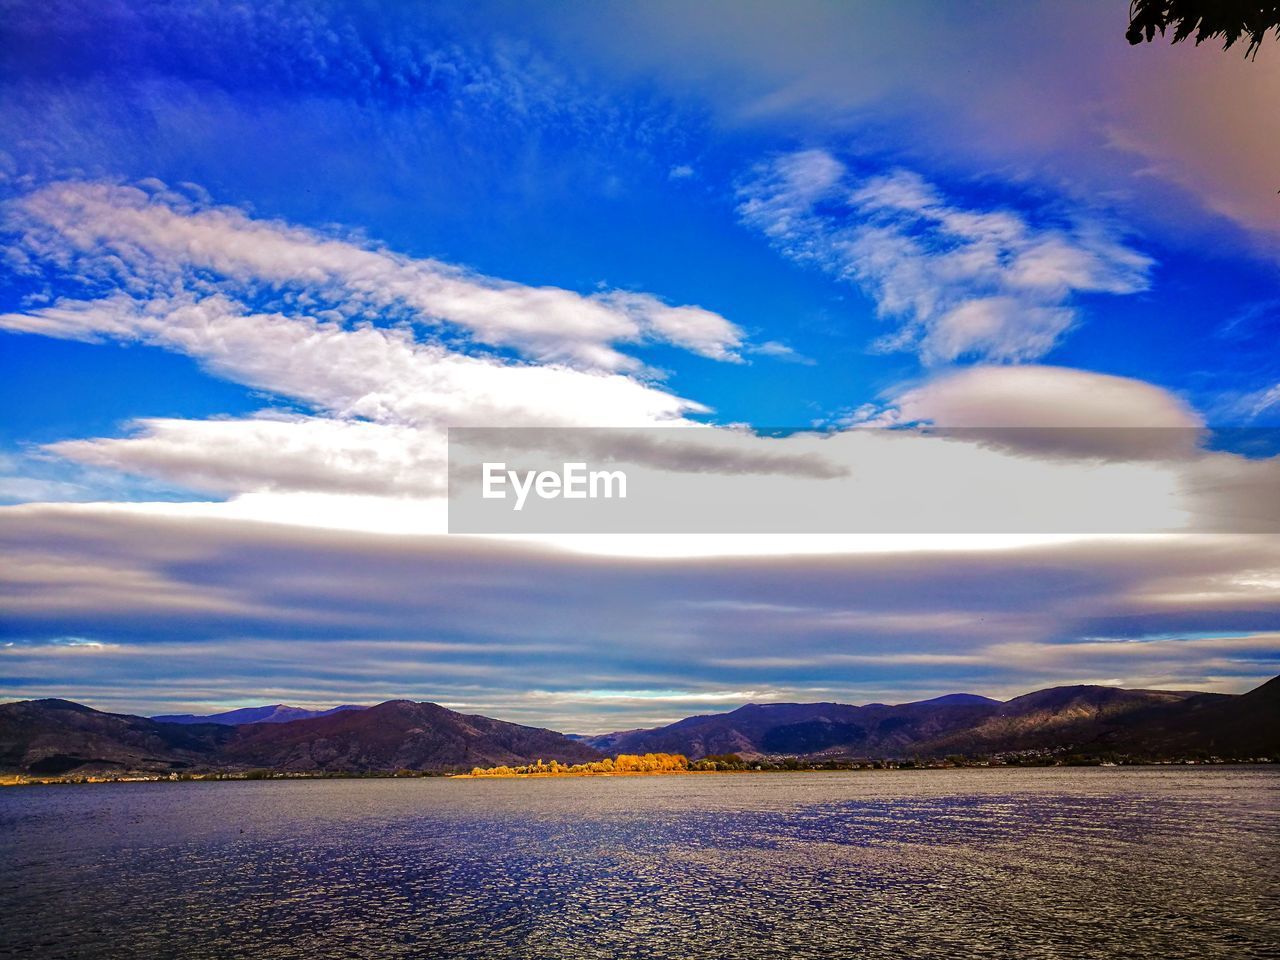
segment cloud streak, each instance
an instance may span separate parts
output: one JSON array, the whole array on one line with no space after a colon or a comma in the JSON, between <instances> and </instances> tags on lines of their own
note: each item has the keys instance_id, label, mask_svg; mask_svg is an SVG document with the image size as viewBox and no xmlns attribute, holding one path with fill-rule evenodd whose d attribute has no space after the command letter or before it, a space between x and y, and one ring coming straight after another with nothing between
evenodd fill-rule
<instances>
[{"instance_id":1,"label":"cloud streak","mask_svg":"<svg viewBox=\"0 0 1280 960\"><path fill-rule=\"evenodd\" d=\"M641 364L613 346L657 339L718 360L736 360L742 332L726 318L694 306L671 306L648 293L612 291L586 296L551 286L534 287L479 275L440 261L407 257L377 246L273 221L256 220L238 208L211 206L149 182L144 188L102 183L71 182L46 186L8 205L5 226L19 238L10 255L32 265L52 264L92 285L169 296L185 293L259 299L266 290L277 309L304 307L344 320L403 319L430 329L452 328L486 347L513 347L532 359L604 370L637 370Z\"/></svg>"},{"instance_id":2,"label":"cloud streak","mask_svg":"<svg viewBox=\"0 0 1280 960\"><path fill-rule=\"evenodd\" d=\"M927 365L966 359L1011 362L1035 361L1050 352L1079 318L1072 297L1082 293L1130 294L1146 289L1153 260L1123 244L1099 223L1085 222L1039 225L1012 209L975 210L948 201L937 188L912 171L902 169L858 179L828 151L808 150L781 156L755 168L740 187L738 212L743 223L761 232L784 256L858 285L874 300L879 317L897 324L896 330L877 341L881 350L914 350Z\"/></svg>"}]
</instances>

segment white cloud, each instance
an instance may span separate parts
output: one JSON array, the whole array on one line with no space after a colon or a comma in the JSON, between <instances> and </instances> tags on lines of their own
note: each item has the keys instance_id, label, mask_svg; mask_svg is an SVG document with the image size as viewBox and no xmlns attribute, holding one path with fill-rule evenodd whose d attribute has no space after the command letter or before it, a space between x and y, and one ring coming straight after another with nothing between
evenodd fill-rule
<instances>
[{"instance_id":1,"label":"white cloud","mask_svg":"<svg viewBox=\"0 0 1280 960\"><path fill-rule=\"evenodd\" d=\"M1186 403L1167 391L1140 380L1062 367L1026 365L1022 366L981 366L944 374L896 393L887 408L862 419L875 424L922 423L957 429L976 439L986 439L1045 455L1062 454L1122 459L1189 458L1198 453L1204 421Z\"/></svg>"},{"instance_id":2,"label":"white cloud","mask_svg":"<svg viewBox=\"0 0 1280 960\"><path fill-rule=\"evenodd\" d=\"M1250 418L1255 418L1268 411L1280 405L1280 384L1255 392L1242 399L1241 404Z\"/></svg>"},{"instance_id":3,"label":"white cloud","mask_svg":"<svg viewBox=\"0 0 1280 960\"><path fill-rule=\"evenodd\" d=\"M898 395L893 403L907 420L924 420L947 427L1127 427L1195 429L1202 425L1200 417L1176 396L1161 388L1141 380L1063 367L1031 365L1016 367L993 366L975 367L942 375Z\"/></svg>"},{"instance_id":4,"label":"white cloud","mask_svg":"<svg viewBox=\"0 0 1280 960\"><path fill-rule=\"evenodd\" d=\"M816 365L816 361L799 353L793 348L783 343L775 341L765 341L751 347L750 352L757 355L765 356L792 363L807 365Z\"/></svg>"},{"instance_id":5,"label":"white cloud","mask_svg":"<svg viewBox=\"0 0 1280 960\"><path fill-rule=\"evenodd\" d=\"M780 156L755 170L751 181L740 190L739 214L746 222L759 229L787 254L795 259L805 259L819 255L812 238L812 209L817 201L829 195L846 172L843 165L825 150L806 150Z\"/></svg>"},{"instance_id":6,"label":"white cloud","mask_svg":"<svg viewBox=\"0 0 1280 960\"><path fill-rule=\"evenodd\" d=\"M287 493L300 491L362 495L430 497L444 494L447 453L443 435L406 426L324 418L293 416L279 419L217 420L145 419L134 422L135 436L62 441L44 446L45 451L84 464L157 478L184 488L208 493L232 495L252 491Z\"/></svg>"},{"instance_id":7,"label":"white cloud","mask_svg":"<svg viewBox=\"0 0 1280 960\"><path fill-rule=\"evenodd\" d=\"M414 259L377 246L274 221L256 220L238 208L213 206L175 194L155 182L136 187L93 182L67 182L44 187L8 205L7 226L21 236L17 250L24 258L58 266L89 281L116 283L132 293L171 296L182 290L239 296L273 290L282 304L326 308L347 319L376 317L389 311L429 328L454 327L484 346L514 347L533 359L608 370L637 370L639 362L614 348L618 343L664 340L716 359L734 359L743 339L740 329L722 317L696 307L671 307L653 295L609 292L587 296L556 287L523 285L476 274L433 259Z\"/></svg>"},{"instance_id":8,"label":"white cloud","mask_svg":"<svg viewBox=\"0 0 1280 960\"><path fill-rule=\"evenodd\" d=\"M137 340L193 356L222 377L311 404L337 416L437 428L466 425L557 426L586 425L642 425L678 419L684 412L704 408L624 375L580 370L556 364L523 364L453 353L441 345L419 342L406 327L349 326L304 316L256 313L217 293L199 300L188 295L140 302L122 294L100 300L61 302L46 308L0 316L0 328L64 338Z\"/></svg>"},{"instance_id":9,"label":"white cloud","mask_svg":"<svg viewBox=\"0 0 1280 960\"><path fill-rule=\"evenodd\" d=\"M640 326L656 339L662 340L709 358L724 361L739 361L736 350L741 344L740 333L735 326L718 314L698 307L685 306L671 307L649 294L623 292L619 291L599 296L599 301L635 319Z\"/></svg>"},{"instance_id":10,"label":"white cloud","mask_svg":"<svg viewBox=\"0 0 1280 960\"><path fill-rule=\"evenodd\" d=\"M856 181L838 160L823 150L809 150L780 157L757 168L741 187L739 212L743 222L763 233L786 257L813 264L864 289L876 302L878 314L899 326L879 342L883 349L916 351L927 364L970 358L998 361L1032 361L1049 353L1078 317L1070 298L1077 293L1127 294L1145 289L1152 260L1120 242L1099 224L1085 221L1041 226L1010 210L975 211L947 202L936 187L906 169Z\"/></svg>"}]
</instances>

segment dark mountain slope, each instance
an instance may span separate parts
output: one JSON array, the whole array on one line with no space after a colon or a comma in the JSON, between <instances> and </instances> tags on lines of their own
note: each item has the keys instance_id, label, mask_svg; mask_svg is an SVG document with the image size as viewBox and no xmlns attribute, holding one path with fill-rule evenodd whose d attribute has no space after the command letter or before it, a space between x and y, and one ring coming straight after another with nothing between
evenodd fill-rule
<instances>
[{"instance_id":1,"label":"dark mountain slope","mask_svg":"<svg viewBox=\"0 0 1280 960\"><path fill-rule=\"evenodd\" d=\"M146 718L101 712L66 700L49 699L0 704L0 769L52 775L74 771L78 773L133 771L170 772L212 764L220 745L234 737L234 729L211 724L181 725L159 723Z\"/></svg>"},{"instance_id":2,"label":"dark mountain slope","mask_svg":"<svg viewBox=\"0 0 1280 960\"><path fill-rule=\"evenodd\" d=\"M429 770L472 765L521 764L539 759L578 762L600 758L598 751L553 732L455 712L434 704L393 701L362 710L337 711L314 719L238 725L161 723L147 718L104 713L67 700L38 700L0 705L0 770L40 775L201 770L240 770L259 767L283 771L386 772L404 768Z\"/></svg>"},{"instance_id":3,"label":"dark mountain slope","mask_svg":"<svg viewBox=\"0 0 1280 960\"><path fill-rule=\"evenodd\" d=\"M882 704L856 706L834 703L794 704L750 704L729 713L692 717L664 727L591 737L589 744L607 752L640 753L654 751L682 753L694 759L711 754L736 753L745 756L836 753L866 755L895 755L918 743L978 724L1001 706L998 701L964 694L893 706Z\"/></svg>"},{"instance_id":4,"label":"dark mountain slope","mask_svg":"<svg viewBox=\"0 0 1280 960\"><path fill-rule=\"evenodd\" d=\"M1119 750L1166 755L1204 754L1228 758L1280 757L1280 676L1241 696L1198 694L1167 708L1149 710L1137 715L1122 729L1111 732L1105 741Z\"/></svg>"},{"instance_id":5,"label":"dark mountain slope","mask_svg":"<svg viewBox=\"0 0 1280 960\"><path fill-rule=\"evenodd\" d=\"M241 725L219 756L224 763L289 771L393 771L400 768L427 769L528 763L539 758L573 763L600 758L598 751L552 731L457 713L432 703L390 701L359 711L343 711L326 716L280 724Z\"/></svg>"},{"instance_id":6,"label":"dark mountain slope","mask_svg":"<svg viewBox=\"0 0 1280 960\"><path fill-rule=\"evenodd\" d=\"M748 705L725 714L692 717L667 726L590 737L586 742L606 752L672 751L696 758L710 754L735 753L748 757L767 755L841 755L879 757L978 755L1031 751L1100 753L1113 752L1156 758L1202 754L1234 758L1280 755L1280 681L1279 677L1246 694L1237 696L1082 685L1047 688L1004 703L964 694L893 706L882 704L855 706L833 703Z\"/></svg>"},{"instance_id":7,"label":"dark mountain slope","mask_svg":"<svg viewBox=\"0 0 1280 960\"><path fill-rule=\"evenodd\" d=\"M970 729L957 731L918 745L921 753L932 754L958 753L977 754L1075 747L1099 747L1116 731L1124 728L1152 710L1176 705L1198 695L1190 692L1134 690L1092 685L1075 685L1040 690L1008 701L983 721Z\"/></svg>"}]
</instances>

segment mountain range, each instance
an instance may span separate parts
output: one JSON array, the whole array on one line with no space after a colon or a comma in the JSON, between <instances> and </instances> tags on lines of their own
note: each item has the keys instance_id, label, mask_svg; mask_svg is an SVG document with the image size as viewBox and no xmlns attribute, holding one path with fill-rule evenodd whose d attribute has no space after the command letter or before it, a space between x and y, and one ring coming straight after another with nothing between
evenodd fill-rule
<instances>
[{"instance_id":1,"label":"mountain range","mask_svg":"<svg viewBox=\"0 0 1280 960\"><path fill-rule=\"evenodd\" d=\"M1072 751L1089 754L1116 753L1160 757L1200 753L1231 757L1264 756L1280 753L1280 676L1243 695L1125 689L1092 685L1053 687L1004 702L963 694L898 705L873 704L860 706L832 703L792 704L749 704L729 713L691 717L663 727L587 737L584 742L607 753L679 752L691 757L711 754L884 757L965 755L971 756L1040 751Z\"/></svg>"},{"instance_id":2,"label":"mountain range","mask_svg":"<svg viewBox=\"0 0 1280 960\"><path fill-rule=\"evenodd\" d=\"M594 749L554 732L456 712L434 704L397 700L362 709L330 711L318 716L282 722L224 723L177 723L99 711L67 700L47 699L0 704L0 771L39 775L268 769L283 772L391 772L401 769L428 770L524 763L537 758L573 763L600 757Z\"/></svg>"},{"instance_id":3,"label":"mountain range","mask_svg":"<svg viewBox=\"0 0 1280 960\"><path fill-rule=\"evenodd\" d=\"M360 710L366 707L358 705L341 705L325 710L312 710L280 704L241 708L208 715L182 714L170 715L157 715L149 718L158 722L186 724L212 723L232 726L255 723L283 723L301 719L309 719L347 710Z\"/></svg>"},{"instance_id":4,"label":"mountain range","mask_svg":"<svg viewBox=\"0 0 1280 960\"><path fill-rule=\"evenodd\" d=\"M441 770L548 760L575 763L621 753L678 752L692 759L731 752L742 757L881 758L1047 754L1117 755L1151 759L1214 755L1225 759L1280 758L1280 680L1279 676L1243 695L1127 689L1089 685L1052 687L1003 702L968 693L902 704L779 703L746 705L727 713L690 717L666 726L582 737L456 712L435 704L398 700L367 707L342 706L322 712L277 705L206 716L144 717L102 712L67 700L32 700L0 704L0 771L30 775L154 772L269 770L294 773Z\"/></svg>"}]
</instances>

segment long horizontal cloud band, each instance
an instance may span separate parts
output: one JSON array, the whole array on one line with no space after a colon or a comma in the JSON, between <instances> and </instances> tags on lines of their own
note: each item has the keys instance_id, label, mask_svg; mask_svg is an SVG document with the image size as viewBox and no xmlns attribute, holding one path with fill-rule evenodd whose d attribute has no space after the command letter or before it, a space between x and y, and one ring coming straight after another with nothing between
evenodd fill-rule
<instances>
[{"instance_id":1,"label":"long horizontal cloud band","mask_svg":"<svg viewBox=\"0 0 1280 960\"><path fill-rule=\"evenodd\" d=\"M0 544L9 560L0 583L0 696L96 690L93 702L135 708L241 697L245 685L280 698L327 704L402 696L443 699L469 709L575 728L603 729L706 711L704 699L902 699L910 690L970 689L1017 694L1032 686L1084 681L1235 690L1272 675L1280 656L1276 537L1235 536L1113 538L994 549L970 547L787 557L635 558L580 555L552 547L475 538L386 536L157 513L141 507L35 505L4 510Z\"/></svg>"},{"instance_id":2,"label":"long horizontal cloud band","mask_svg":"<svg viewBox=\"0 0 1280 960\"><path fill-rule=\"evenodd\" d=\"M779 439L714 429L637 429L457 428L449 430L449 532L474 534L595 533L1047 533L1280 532L1280 464L1200 452L1204 430L1189 428L1008 428L853 429L833 435L798 434ZM1280 433L1262 429L1248 432L1255 442L1274 449Z\"/></svg>"}]
</instances>

